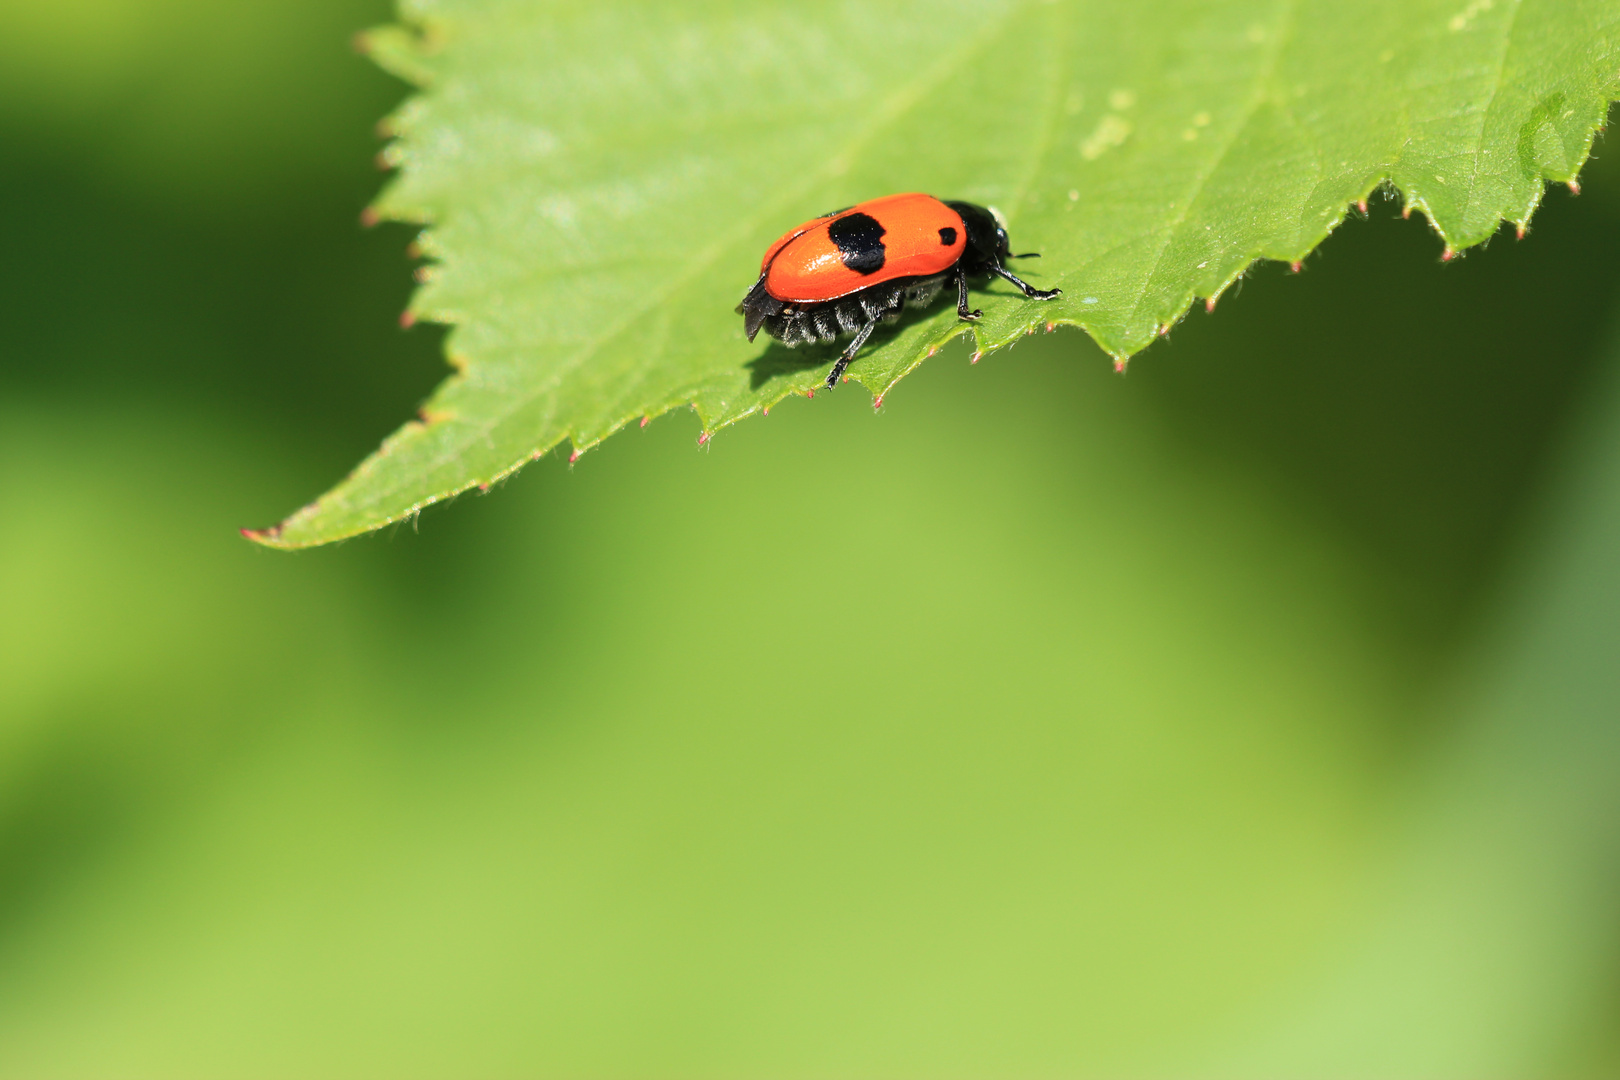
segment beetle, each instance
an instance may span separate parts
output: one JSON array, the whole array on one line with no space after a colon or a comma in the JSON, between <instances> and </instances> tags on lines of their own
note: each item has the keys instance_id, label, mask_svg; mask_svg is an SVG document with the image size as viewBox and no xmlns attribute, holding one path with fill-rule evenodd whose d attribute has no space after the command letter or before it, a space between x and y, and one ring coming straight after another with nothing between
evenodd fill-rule
<instances>
[{"instance_id":1,"label":"beetle","mask_svg":"<svg viewBox=\"0 0 1620 1080\"><path fill-rule=\"evenodd\" d=\"M977 320L983 312L968 308L968 278L994 274L1012 283L1029 299L1049 300L1061 294L1061 289L1038 290L1006 270L1005 259L1039 257L1036 253L1012 256L1004 222L994 210L963 201L943 201L921 193L904 193L874 199L812 219L783 235L765 251L758 280L735 310L744 317L747 339L752 342L761 328L790 347L855 335L827 375L826 386L831 390L880 322L895 320L906 306L924 307L933 302L949 280L956 284L958 318Z\"/></svg>"}]
</instances>

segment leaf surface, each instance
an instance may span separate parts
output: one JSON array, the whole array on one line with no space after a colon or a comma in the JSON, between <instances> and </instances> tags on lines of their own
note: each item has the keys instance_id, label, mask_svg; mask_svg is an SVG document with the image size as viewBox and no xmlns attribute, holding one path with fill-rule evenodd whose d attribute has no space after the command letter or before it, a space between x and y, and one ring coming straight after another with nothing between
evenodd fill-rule
<instances>
[{"instance_id":1,"label":"leaf surface","mask_svg":"<svg viewBox=\"0 0 1620 1080\"><path fill-rule=\"evenodd\" d=\"M311 546L378 528L460 491L494 482L568 439L578 455L629 422L690 405L700 417L703 436L821 383L838 349L788 349L762 335L749 344L733 307L753 281L767 243L816 213L894 191L916 190L997 206L1009 221L1014 248L1043 254L1019 273L1065 295L1037 304L997 281L973 297L985 318L969 327L947 302L878 332L849 375L879 397L952 337L971 333L981 353L1049 325L1080 325L1122 365L1202 298L1217 298L1255 259L1301 260L1361 201L1387 182L1437 229L1446 255L1489 238L1504 219L1523 229L1551 180L1574 182L1610 100L1620 94L1620 7L1611 0L1135 0L659 4L621 0L584 5L506 0L407 0L401 25L371 32L367 45L380 64L423 87L390 121L395 140L385 153L401 170L374 207L380 217L431 224L419 243L432 260L410 310L415 318L454 324L446 345L456 370L421 411L333 491L254 539L280 547Z\"/></svg>"}]
</instances>

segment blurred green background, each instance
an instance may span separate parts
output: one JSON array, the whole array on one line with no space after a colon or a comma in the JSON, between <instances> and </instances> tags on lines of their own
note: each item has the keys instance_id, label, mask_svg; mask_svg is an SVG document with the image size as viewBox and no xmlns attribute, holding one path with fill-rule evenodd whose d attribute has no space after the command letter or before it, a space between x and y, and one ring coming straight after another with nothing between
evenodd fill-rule
<instances>
[{"instance_id":1,"label":"blurred green background","mask_svg":"<svg viewBox=\"0 0 1620 1080\"><path fill-rule=\"evenodd\" d=\"M1384 204L1344 227L1296 276L1263 266L1212 317L1197 312L1120 376L1080 333L1033 339L975 366L948 350L873 411L854 387L727 430L701 452L684 414L617 436L571 469L555 457L395 532L294 556L255 549L234 530L271 523L330 484L406 417L445 372L434 328L397 326L411 286L407 228L357 224L377 185L375 124L406 92L349 50L351 33L390 16L383 0L61 0L0 7L0 236L0 1076L1616 1076L1620 1054L1620 167L1594 161L1579 199L1555 190L1524 243L1507 234L1449 266L1426 228Z\"/></svg>"}]
</instances>

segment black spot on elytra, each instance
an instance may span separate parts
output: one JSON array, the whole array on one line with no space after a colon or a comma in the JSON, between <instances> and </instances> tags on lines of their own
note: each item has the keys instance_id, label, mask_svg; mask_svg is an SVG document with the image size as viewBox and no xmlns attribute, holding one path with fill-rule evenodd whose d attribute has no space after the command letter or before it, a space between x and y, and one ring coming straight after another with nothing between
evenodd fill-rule
<instances>
[{"instance_id":1,"label":"black spot on elytra","mask_svg":"<svg viewBox=\"0 0 1620 1080\"><path fill-rule=\"evenodd\" d=\"M953 227L945 227L939 229L940 241L942 245L948 247L955 244L957 237L957 230Z\"/></svg>"},{"instance_id":2,"label":"black spot on elytra","mask_svg":"<svg viewBox=\"0 0 1620 1080\"><path fill-rule=\"evenodd\" d=\"M848 269L867 276L883 268L887 252L881 240L886 231L878 221L865 213L854 213L833 221L829 227L829 235L838 248L843 262Z\"/></svg>"}]
</instances>

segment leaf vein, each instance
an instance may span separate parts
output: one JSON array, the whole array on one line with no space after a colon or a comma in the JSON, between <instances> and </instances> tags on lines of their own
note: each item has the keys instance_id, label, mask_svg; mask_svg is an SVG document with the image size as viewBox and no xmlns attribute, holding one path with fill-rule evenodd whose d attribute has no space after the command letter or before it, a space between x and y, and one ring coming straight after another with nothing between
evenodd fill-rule
<instances>
[{"instance_id":1,"label":"leaf vein","mask_svg":"<svg viewBox=\"0 0 1620 1080\"><path fill-rule=\"evenodd\" d=\"M1273 43L1264 62L1256 73L1253 90L1244 108L1242 118L1222 141L1205 169L1201 170L1179 201L1178 215L1166 226L1164 239L1148 267L1136 302L1129 311L1133 318L1140 314L1142 306L1147 300L1150 285L1158 273L1176 234L1185 223L1195 202L1200 198L1204 189L1255 117L1264 101L1266 88L1273 78L1296 15L1298 0L1286 0Z\"/></svg>"}]
</instances>

